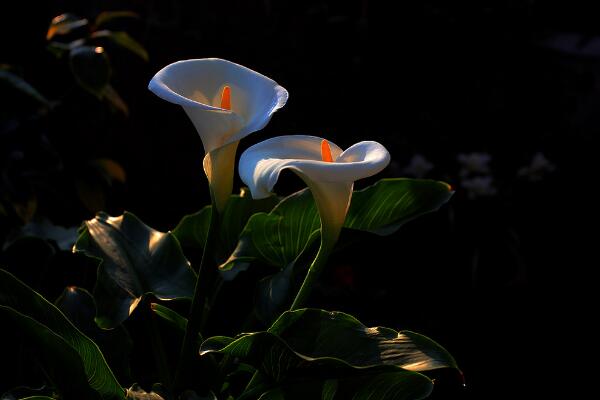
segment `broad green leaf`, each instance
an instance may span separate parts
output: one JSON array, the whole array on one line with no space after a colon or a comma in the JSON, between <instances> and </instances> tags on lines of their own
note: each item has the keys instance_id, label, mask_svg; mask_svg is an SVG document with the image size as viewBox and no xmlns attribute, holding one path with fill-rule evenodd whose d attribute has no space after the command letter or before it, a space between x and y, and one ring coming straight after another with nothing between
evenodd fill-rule
<instances>
[{"instance_id":1,"label":"broad green leaf","mask_svg":"<svg viewBox=\"0 0 600 400\"><path fill-rule=\"evenodd\" d=\"M393 179L383 179L368 188L354 192L344 227L352 229L371 232L382 236L394 233L405 223L417 217L430 212L436 211L452 197L453 192L448 184L439 181L416 179L397 178Z\"/></svg>"},{"instance_id":2,"label":"broad green leaf","mask_svg":"<svg viewBox=\"0 0 600 400\"><path fill-rule=\"evenodd\" d=\"M74 398L85 398L124 399L124 393L107 364L97 345L80 331L53 305L18 279L4 270L0 270L0 315L4 321L7 316L20 328L36 347L47 372L62 392L72 394Z\"/></svg>"},{"instance_id":3,"label":"broad green leaf","mask_svg":"<svg viewBox=\"0 0 600 400\"><path fill-rule=\"evenodd\" d=\"M57 16L53 18L51 22L47 32L46 39L48 40L52 39L56 35L64 35L69 33L74 30L88 25L88 20L69 13L65 13Z\"/></svg>"},{"instance_id":4,"label":"broad green leaf","mask_svg":"<svg viewBox=\"0 0 600 400\"><path fill-rule=\"evenodd\" d=\"M126 32L122 31L117 31L117 32L106 30L95 31L91 36L93 38L105 38L109 40L116 45L131 52L145 61L149 61L149 56L145 48L136 40L132 37Z\"/></svg>"},{"instance_id":5,"label":"broad green leaf","mask_svg":"<svg viewBox=\"0 0 600 400\"><path fill-rule=\"evenodd\" d=\"M427 337L410 331L398 331L382 327L367 327L351 315L340 312L329 312L318 309L303 309L284 313L269 329L269 332L281 338L295 350L310 357L333 357L341 359L352 365L363 366L386 364L398 366L408 370L421 372L441 368L458 368L454 359L443 347Z\"/></svg>"},{"instance_id":6,"label":"broad green leaf","mask_svg":"<svg viewBox=\"0 0 600 400\"><path fill-rule=\"evenodd\" d=\"M341 399L351 398L394 399L418 399L426 397L431 392L432 382L419 372L440 368L457 368L454 359L439 345L426 337L410 332L398 332L388 328L368 328L351 316L343 313L311 309L304 309L284 313L268 331L240 335L236 338L214 337L207 340L202 344L200 351L202 355L215 352L237 357L258 369L266 378L271 387L261 398L272 399L320 398ZM389 391L382 390L385 386Z\"/></svg>"},{"instance_id":7,"label":"broad green leaf","mask_svg":"<svg viewBox=\"0 0 600 400\"><path fill-rule=\"evenodd\" d=\"M290 294L297 289L296 280L303 275L306 265L298 265L297 261L319 236L320 220L312 195L307 188L283 199L270 213L260 213L252 216L241 233L239 242L229 258L220 268L234 277L238 272L247 268L248 264L257 261L281 269L277 273L264 279L259 283L256 299L256 308L258 316L265 321L271 321L290 304ZM434 181L396 178L398 179L384 179L365 189L354 192L344 227L346 232L361 231L383 235L387 235L396 231L405 223L423 214L434 211L450 199L452 193L446 183Z\"/></svg>"},{"instance_id":8,"label":"broad green leaf","mask_svg":"<svg viewBox=\"0 0 600 400\"><path fill-rule=\"evenodd\" d=\"M182 332L185 332L187 325L187 319L176 312L167 307L157 303L151 303L151 308L153 312L164 320L168 322Z\"/></svg>"},{"instance_id":9,"label":"broad green leaf","mask_svg":"<svg viewBox=\"0 0 600 400\"><path fill-rule=\"evenodd\" d=\"M171 233L162 233L147 226L132 214L127 212L118 217L111 217L104 213L99 213L94 219L86 221L74 249L99 259L97 279L94 295L98 310L96 321L101 328L113 328L128 318L145 294L152 294L161 300L170 300L178 298L192 298L194 289L196 276L182 252L179 243Z\"/></svg>"},{"instance_id":10,"label":"broad green leaf","mask_svg":"<svg viewBox=\"0 0 600 400\"><path fill-rule=\"evenodd\" d=\"M232 195L227 203L225 209L220 217L221 220L219 234L218 247L216 254L217 259L220 263L231 254L235 247L247 221L253 214L265 211L269 211L278 203L279 199L275 196L260 200L253 200L244 188L239 195ZM193 214L185 216L173 231L173 233L184 247L199 248L203 248L205 243L210 222L211 212L211 206L206 206L199 211Z\"/></svg>"},{"instance_id":11,"label":"broad green leaf","mask_svg":"<svg viewBox=\"0 0 600 400\"><path fill-rule=\"evenodd\" d=\"M69 56L69 65L77 83L84 89L99 98L103 97L110 78L110 64L106 55L102 47L84 46L79 46L71 50Z\"/></svg>"},{"instance_id":12,"label":"broad green leaf","mask_svg":"<svg viewBox=\"0 0 600 400\"><path fill-rule=\"evenodd\" d=\"M281 268L293 263L310 243L318 237L320 226L319 216L310 190L304 189L285 198L269 213L259 213L252 216L248 221L240 236L240 239L232 254L226 262L219 267L223 270L229 270L235 267L241 262L251 262L257 260L270 265Z\"/></svg>"},{"instance_id":13,"label":"broad green leaf","mask_svg":"<svg viewBox=\"0 0 600 400\"><path fill-rule=\"evenodd\" d=\"M46 372L56 386L57 390L66 398L73 398L82 397L94 399L100 399L99 395L90 385L80 356L74 348L61 337L42 324L27 316L18 312L12 308L0 304L0 318L5 324L21 331L33 346Z\"/></svg>"},{"instance_id":14,"label":"broad green leaf","mask_svg":"<svg viewBox=\"0 0 600 400\"><path fill-rule=\"evenodd\" d=\"M305 189L282 200L269 214L261 213L253 216L248 222L232 255L220 268L224 270L234 269L240 263L259 261L282 269L295 261L309 244L319 236L320 220L310 191ZM436 210L453 196L448 184L438 181L395 178L382 180L367 188L354 192L344 226L349 229L365 231L382 235L388 235L398 230L401 225L419 216Z\"/></svg>"}]
</instances>

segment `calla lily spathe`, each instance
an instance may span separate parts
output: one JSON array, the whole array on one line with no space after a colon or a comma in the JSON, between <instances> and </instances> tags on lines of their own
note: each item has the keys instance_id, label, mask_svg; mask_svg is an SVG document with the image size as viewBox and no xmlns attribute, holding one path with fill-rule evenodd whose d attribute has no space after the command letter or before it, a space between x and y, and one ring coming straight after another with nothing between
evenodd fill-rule
<instances>
[{"instance_id":1,"label":"calla lily spathe","mask_svg":"<svg viewBox=\"0 0 600 400\"><path fill-rule=\"evenodd\" d=\"M271 138L248 148L241 156L239 164L239 173L242 180L249 188L253 197L257 199L269 196L282 170L290 169L300 176L310 188L317 205L321 219L322 239L335 243L344 222L351 198L354 181L374 175L384 169L390 161L390 156L385 147L375 141L365 141L355 144L344 151L334 144L328 141L332 161L323 161L326 156L322 153L323 138L301 135L291 135Z\"/></svg>"},{"instance_id":2,"label":"calla lily spathe","mask_svg":"<svg viewBox=\"0 0 600 400\"><path fill-rule=\"evenodd\" d=\"M206 155L203 161L204 169L209 181L214 202L219 210L223 209L232 189L235 155L239 140L253 132L260 130L267 124L274 112L285 105L289 93L273 80L250 69L226 60L209 58L179 61L164 67L151 79L148 88L162 99L181 106L192 121L202 141ZM224 106L224 89L227 93L227 106Z\"/></svg>"}]
</instances>

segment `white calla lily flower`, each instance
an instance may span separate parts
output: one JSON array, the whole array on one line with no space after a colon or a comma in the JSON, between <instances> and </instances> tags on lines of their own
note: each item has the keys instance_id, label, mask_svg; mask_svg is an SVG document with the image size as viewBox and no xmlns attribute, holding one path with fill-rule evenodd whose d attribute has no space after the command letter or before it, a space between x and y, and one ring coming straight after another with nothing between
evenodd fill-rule
<instances>
[{"instance_id":1,"label":"white calla lily flower","mask_svg":"<svg viewBox=\"0 0 600 400\"><path fill-rule=\"evenodd\" d=\"M263 128L268 122L274 112L285 105L289 93L273 80L250 69L229 61L214 58L179 61L164 67L151 79L148 88L162 99L181 106L192 121L202 141L206 155L203 161L204 169L209 181L214 202L219 210L223 209L232 189L236 149L240 139Z\"/></svg>"},{"instance_id":2,"label":"white calla lily flower","mask_svg":"<svg viewBox=\"0 0 600 400\"><path fill-rule=\"evenodd\" d=\"M337 238L344 222L351 198L354 181L374 175L384 169L390 161L390 155L383 145L373 141L365 141L355 144L344 151L334 144L318 137L301 135L291 135L271 138L248 148L241 156L239 164L239 173L242 180L249 188L253 197L257 199L269 196L275 185L282 170L290 169L301 177L311 190L320 214L323 241L331 245Z\"/></svg>"}]
</instances>

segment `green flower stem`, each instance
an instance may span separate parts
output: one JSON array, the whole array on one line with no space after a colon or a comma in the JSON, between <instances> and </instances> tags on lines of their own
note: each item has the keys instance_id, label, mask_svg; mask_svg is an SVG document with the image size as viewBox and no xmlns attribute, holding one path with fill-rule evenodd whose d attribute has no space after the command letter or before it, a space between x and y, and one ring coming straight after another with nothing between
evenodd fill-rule
<instances>
[{"instance_id":1,"label":"green flower stem","mask_svg":"<svg viewBox=\"0 0 600 400\"><path fill-rule=\"evenodd\" d=\"M198 357L197 339L207 315L206 309L210 288L217 275L217 269L213 262L219 223L219 215L213 203L211 213L210 224L201 262L198 272L198 278L196 284L188 321L181 349L178 366L176 370L174 384L175 390L187 389L192 387L192 366Z\"/></svg>"},{"instance_id":2,"label":"green flower stem","mask_svg":"<svg viewBox=\"0 0 600 400\"><path fill-rule=\"evenodd\" d=\"M324 269L328 258L333 248L335 240L329 240L324 236L322 236L321 243L317 254L310 266L307 274L302 285L295 298L289 311L293 311L303 307L306 303L309 297L313 287Z\"/></svg>"},{"instance_id":3,"label":"green flower stem","mask_svg":"<svg viewBox=\"0 0 600 400\"><path fill-rule=\"evenodd\" d=\"M327 223L324 228L322 223L322 231L320 247L316 256L310 266L306 277L299 291L296 296L290 309L292 311L303 307L311 293L312 288L325 267L329 255L333 249L342 227L327 229ZM260 373L256 371L247 385L242 396L244 399L254 393L254 387L260 379Z\"/></svg>"}]
</instances>

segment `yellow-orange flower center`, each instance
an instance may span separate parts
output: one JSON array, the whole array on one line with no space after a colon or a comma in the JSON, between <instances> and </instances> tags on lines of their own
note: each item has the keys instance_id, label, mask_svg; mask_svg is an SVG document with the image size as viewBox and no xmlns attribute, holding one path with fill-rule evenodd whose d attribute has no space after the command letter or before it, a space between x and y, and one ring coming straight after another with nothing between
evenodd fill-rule
<instances>
[{"instance_id":1,"label":"yellow-orange flower center","mask_svg":"<svg viewBox=\"0 0 600 400\"><path fill-rule=\"evenodd\" d=\"M323 139L321 143L321 151L322 161L329 162L333 162L330 145L326 139Z\"/></svg>"},{"instance_id":2,"label":"yellow-orange flower center","mask_svg":"<svg viewBox=\"0 0 600 400\"><path fill-rule=\"evenodd\" d=\"M229 86L224 86L221 97L221 108L227 110L231 110L231 90Z\"/></svg>"}]
</instances>

